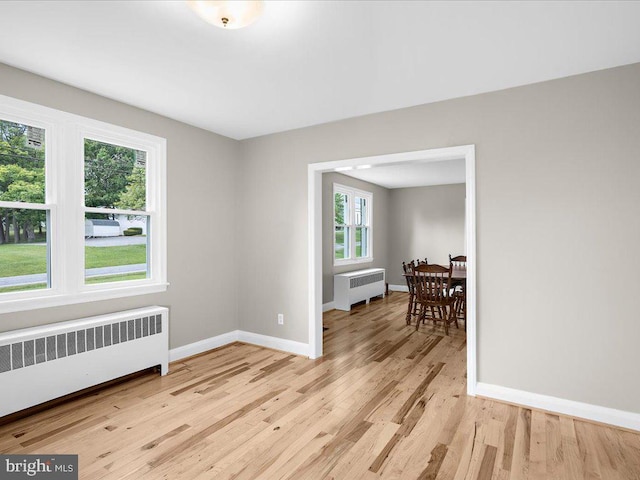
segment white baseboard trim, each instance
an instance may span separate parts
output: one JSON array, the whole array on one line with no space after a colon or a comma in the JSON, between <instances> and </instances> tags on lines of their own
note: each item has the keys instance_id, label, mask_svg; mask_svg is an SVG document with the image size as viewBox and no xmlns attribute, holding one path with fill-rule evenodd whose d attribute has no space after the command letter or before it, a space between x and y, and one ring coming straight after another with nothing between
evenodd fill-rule
<instances>
[{"instance_id":1,"label":"white baseboard trim","mask_svg":"<svg viewBox=\"0 0 640 480\"><path fill-rule=\"evenodd\" d=\"M309 345L303 343L280 338L253 333L240 330L236 330L202 340L186 345L169 350L169 361L173 362L239 341L250 344L283 351L298 355L309 356Z\"/></svg>"},{"instance_id":2,"label":"white baseboard trim","mask_svg":"<svg viewBox=\"0 0 640 480\"><path fill-rule=\"evenodd\" d=\"M408 289L407 285L391 285L390 283L389 288L389 290L392 291L403 292L408 293Z\"/></svg>"},{"instance_id":3,"label":"white baseboard trim","mask_svg":"<svg viewBox=\"0 0 640 480\"><path fill-rule=\"evenodd\" d=\"M566 415L637 431L640 431L640 414L560 398L528 392L511 388L478 382L475 394L479 396L537 409Z\"/></svg>"},{"instance_id":4,"label":"white baseboard trim","mask_svg":"<svg viewBox=\"0 0 640 480\"><path fill-rule=\"evenodd\" d=\"M169 350L169 361L171 362L183 359L195 355L238 341L239 329L202 340L186 345Z\"/></svg>"},{"instance_id":5,"label":"white baseboard trim","mask_svg":"<svg viewBox=\"0 0 640 480\"><path fill-rule=\"evenodd\" d=\"M335 309L335 303L336 302L332 301L322 305L322 311L324 312Z\"/></svg>"},{"instance_id":6,"label":"white baseboard trim","mask_svg":"<svg viewBox=\"0 0 640 480\"><path fill-rule=\"evenodd\" d=\"M238 341L251 344L283 351L298 355L309 356L309 346L308 344L280 338L245 331L239 330Z\"/></svg>"}]
</instances>

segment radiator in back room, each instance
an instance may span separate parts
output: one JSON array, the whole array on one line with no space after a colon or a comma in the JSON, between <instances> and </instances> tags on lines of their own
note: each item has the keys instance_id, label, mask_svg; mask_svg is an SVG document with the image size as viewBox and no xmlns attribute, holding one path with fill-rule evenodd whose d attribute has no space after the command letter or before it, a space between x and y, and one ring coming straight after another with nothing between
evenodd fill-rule
<instances>
[{"instance_id":1,"label":"radiator in back room","mask_svg":"<svg viewBox=\"0 0 640 480\"><path fill-rule=\"evenodd\" d=\"M379 268L373 268L369 269L349 272L334 275L334 304L336 309L340 310L349 311L352 304L365 300L369 302L370 298L385 294L386 287L385 276L385 269Z\"/></svg>"}]
</instances>

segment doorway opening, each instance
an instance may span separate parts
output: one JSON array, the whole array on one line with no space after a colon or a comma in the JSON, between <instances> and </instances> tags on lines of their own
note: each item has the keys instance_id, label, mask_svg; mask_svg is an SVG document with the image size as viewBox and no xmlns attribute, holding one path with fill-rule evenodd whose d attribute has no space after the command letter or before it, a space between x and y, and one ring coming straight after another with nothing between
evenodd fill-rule
<instances>
[{"instance_id":1,"label":"doorway opening","mask_svg":"<svg viewBox=\"0 0 640 480\"><path fill-rule=\"evenodd\" d=\"M309 319L309 358L319 358L323 355L322 300L322 173L351 168L364 167L387 166L461 159L465 159L465 188L466 196L465 235L467 264L467 395L475 395L477 362L476 357L476 239L475 173L475 145L461 146L381 155L309 164L308 169L308 223L309 259L308 263L309 299L308 315Z\"/></svg>"}]
</instances>

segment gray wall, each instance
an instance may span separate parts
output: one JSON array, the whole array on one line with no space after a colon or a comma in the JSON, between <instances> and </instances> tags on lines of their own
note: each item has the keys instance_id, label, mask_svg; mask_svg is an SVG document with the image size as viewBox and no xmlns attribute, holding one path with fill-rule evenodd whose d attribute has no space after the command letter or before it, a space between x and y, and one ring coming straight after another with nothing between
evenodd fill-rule
<instances>
[{"instance_id":1,"label":"gray wall","mask_svg":"<svg viewBox=\"0 0 640 480\"><path fill-rule=\"evenodd\" d=\"M640 383L634 381L640 361L640 324L637 320L640 259L634 254L640 239L640 159L640 63L628 66L491 93L356 118L252 139L239 143L192 127L5 66L0 65L0 93L158 135L168 139L169 291L162 294L0 315L0 331L158 303L171 307L171 344L172 348L238 328L307 343L308 272L307 163L467 144L476 144L477 174L478 330L478 373L480 381L640 413ZM195 230L206 249L184 248L184 238ZM260 287L246 294L243 271L261 279ZM275 314L285 313L285 324L278 327Z\"/></svg>"},{"instance_id":2,"label":"gray wall","mask_svg":"<svg viewBox=\"0 0 640 480\"><path fill-rule=\"evenodd\" d=\"M235 200L240 147L236 141L41 77L0 64L0 94L32 102L167 138L168 202L168 280L171 284L165 293L0 315L0 331L4 331L156 304L170 307L170 346L173 348L237 329L236 289L234 281L229 278L229 272L234 272L235 244L230 238L234 233L237 205Z\"/></svg>"},{"instance_id":3,"label":"gray wall","mask_svg":"<svg viewBox=\"0 0 640 480\"><path fill-rule=\"evenodd\" d=\"M429 262L448 266L450 253L454 256L464 254L465 210L465 184L457 184L394 189L390 190L389 203L389 222L388 227L390 264L387 274L387 279L390 285L406 285L401 266L403 261L428 257Z\"/></svg>"},{"instance_id":4,"label":"gray wall","mask_svg":"<svg viewBox=\"0 0 640 480\"><path fill-rule=\"evenodd\" d=\"M307 342L307 234L307 163L468 144L477 145L478 377L483 382L640 413L640 382L634 382L640 362L640 323L636 318L640 302L634 292L640 288L640 259L634 253L640 241L640 160L640 64L636 64L532 85L341 121L243 141L243 221L239 226L239 269L259 268L266 280L250 301L238 302L242 329ZM285 325L278 327L274 312L286 310ZM260 231L259 245L252 233Z\"/></svg>"},{"instance_id":5,"label":"gray wall","mask_svg":"<svg viewBox=\"0 0 640 480\"><path fill-rule=\"evenodd\" d=\"M389 217L389 190L385 188L338 173L324 173L322 177L322 223L323 233L322 237L323 279L323 303L333 302L333 274L369 268L384 268L388 270L388 259L389 249L388 245ZM333 266L333 186L334 182L373 193L373 217L372 221L373 237L373 261L351 265Z\"/></svg>"}]
</instances>

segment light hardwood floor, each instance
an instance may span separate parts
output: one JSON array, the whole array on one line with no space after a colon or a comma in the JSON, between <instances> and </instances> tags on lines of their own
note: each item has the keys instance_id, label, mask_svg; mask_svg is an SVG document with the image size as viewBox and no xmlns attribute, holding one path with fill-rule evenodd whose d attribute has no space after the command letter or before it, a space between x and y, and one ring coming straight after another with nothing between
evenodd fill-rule
<instances>
[{"instance_id":1,"label":"light hardwood floor","mask_svg":"<svg viewBox=\"0 0 640 480\"><path fill-rule=\"evenodd\" d=\"M640 479L640 435L559 416L465 396L465 337L463 329L453 329L448 337L432 326L405 326L406 294L394 292L388 298L354 308L350 313L334 311L325 315L325 357L314 361L292 355L238 343L172 365L169 376L147 375L0 427L0 453L79 454L82 479L377 479Z\"/></svg>"}]
</instances>

